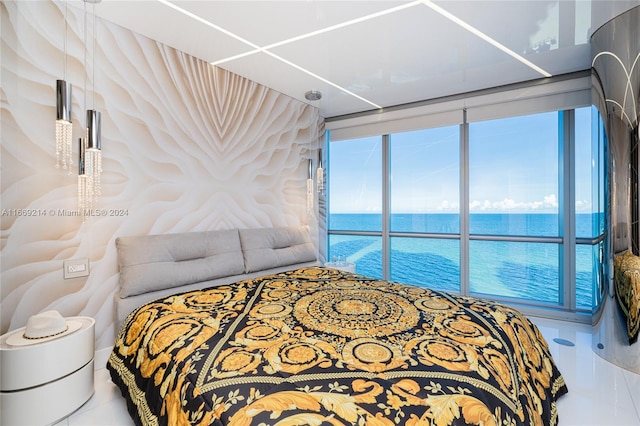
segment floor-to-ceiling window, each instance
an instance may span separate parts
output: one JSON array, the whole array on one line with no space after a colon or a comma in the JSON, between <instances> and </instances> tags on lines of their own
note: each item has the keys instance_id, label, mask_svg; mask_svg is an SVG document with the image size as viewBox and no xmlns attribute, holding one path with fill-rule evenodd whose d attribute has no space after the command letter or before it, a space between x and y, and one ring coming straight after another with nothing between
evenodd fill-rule
<instances>
[{"instance_id":1,"label":"floor-to-ceiling window","mask_svg":"<svg viewBox=\"0 0 640 426\"><path fill-rule=\"evenodd\" d=\"M607 188L606 154L607 140L603 121L597 108L576 108L575 116L576 126L575 149L575 191L576 279L576 305L578 309L595 309L600 303L605 291L604 273L605 263L606 208Z\"/></svg>"},{"instance_id":2,"label":"floor-to-ceiling window","mask_svg":"<svg viewBox=\"0 0 640 426\"><path fill-rule=\"evenodd\" d=\"M593 284L601 281L605 228L605 172L604 150L606 140L602 132L602 122L595 109L588 107L465 123L456 125L332 142L329 149L329 258L345 257L356 264L357 273L466 294L481 295L539 306L553 306L570 311L589 311L598 300Z\"/></svg>"},{"instance_id":3,"label":"floor-to-ceiling window","mask_svg":"<svg viewBox=\"0 0 640 426\"><path fill-rule=\"evenodd\" d=\"M391 280L415 284L426 284L430 287L443 290L459 291L460 239L459 177L460 173L460 141L458 125L394 134L389 135L389 198L390 268L389 275Z\"/></svg>"},{"instance_id":4,"label":"floor-to-ceiling window","mask_svg":"<svg viewBox=\"0 0 640 426\"><path fill-rule=\"evenodd\" d=\"M332 206L329 221L329 228L341 231L329 234L329 259L335 261L344 257L358 258L358 267L367 275L379 278L383 278L382 241L382 175L383 171L382 156L382 136L377 136L350 140L345 143L332 144L329 154L331 175L328 180ZM358 232L354 235L350 232Z\"/></svg>"},{"instance_id":5,"label":"floor-to-ceiling window","mask_svg":"<svg viewBox=\"0 0 640 426\"><path fill-rule=\"evenodd\" d=\"M557 304L561 301L560 259L561 243L559 204L559 153L561 145L559 121L562 117L560 111L469 123L469 161L469 293Z\"/></svg>"}]
</instances>

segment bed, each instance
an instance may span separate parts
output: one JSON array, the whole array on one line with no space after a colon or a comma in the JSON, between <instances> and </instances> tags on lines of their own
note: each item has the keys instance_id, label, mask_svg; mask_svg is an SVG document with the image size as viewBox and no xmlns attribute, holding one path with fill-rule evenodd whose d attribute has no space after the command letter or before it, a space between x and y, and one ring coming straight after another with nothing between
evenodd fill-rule
<instances>
[{"instance_id":1,"label":"bed","mask_svg":"<svg viewBox=\"0 0 640 426\"><path fill-rule=\"evenodd\" d=\"M120 388L134 422L143 425L429 425L554 425L558 423L556 400L568 390L537 327L518 311L495 302L369 278L356 274L309 263L309 254L296 243L296 255L278 257L267 252L290 249L262 237L252 239L258 245L268 245L257 251L239 242L245 263L253 264L252 253L273 263L261 263L258 269L245 267L245 272L259 275L196 289L175 292L154 299L133 310L123 322L107 365L114 383ZM307 249L308 231L285 229L287 233L299 235ZM284 270L259 274L275 265ZM132 265L119 258L121 271Z\"/></svg>"},{"instance_id":2,"label":"bed","mask_svg":"<svg viewBox=\"0 0 640 426\"><path fill-rule=\"evenodd\" d=\"M633 344L637 342L640 329L640 257L636 256L629 250L618 254L614 258L614 280L615 293L617 301L625 320L629 344Z\"/></svg>"}]
</instances>

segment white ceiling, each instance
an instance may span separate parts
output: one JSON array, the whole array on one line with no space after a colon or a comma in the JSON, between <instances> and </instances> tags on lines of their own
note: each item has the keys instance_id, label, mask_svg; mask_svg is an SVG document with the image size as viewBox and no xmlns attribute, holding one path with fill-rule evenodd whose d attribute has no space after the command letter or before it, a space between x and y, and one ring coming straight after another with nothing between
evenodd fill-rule
<instances>
[{"instance_id":1,"label":"white ceiling","mask_svg":"<svg viewBox=\"0 0 640 426\"><path fill-rule=\"evenodd\" d=\"M98 16L288 95L318 107L324 117L332 117L393 106L591 68L588 38L599 27L613 17L640 4L640 0L553 0L381 1L306 1L136 0L103 0L98 4L89 6ZM306 101L303 94L310 90L319 90L323 95L320 101Z\"/></svg>"}]
</instances>

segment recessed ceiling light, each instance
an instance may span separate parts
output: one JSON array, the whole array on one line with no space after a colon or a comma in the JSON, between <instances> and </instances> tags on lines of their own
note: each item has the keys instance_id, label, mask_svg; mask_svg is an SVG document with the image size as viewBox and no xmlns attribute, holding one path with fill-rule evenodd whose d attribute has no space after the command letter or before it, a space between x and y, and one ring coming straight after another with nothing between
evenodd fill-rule
<instances>
[{"instance_id":1,"label":"recessed ceiling light","mask_svg":"<svg viewBox=\"0 0 640 426\"><path fill-rule=\"evenodd\" d=\"M310 101L316 101L321 99L322 95L321 91L311 90L305 93L305 98Z\"/></svg>"}]
</instances>

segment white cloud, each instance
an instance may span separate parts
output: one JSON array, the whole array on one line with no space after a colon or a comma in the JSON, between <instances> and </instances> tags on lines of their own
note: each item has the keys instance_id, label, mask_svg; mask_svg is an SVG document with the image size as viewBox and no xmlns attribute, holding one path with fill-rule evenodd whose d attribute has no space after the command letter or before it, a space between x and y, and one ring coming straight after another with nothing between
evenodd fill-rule
<instances>
[{"instance_id":1,"label":"white cloud","mask_svg":"<svg viewBox=\"0 0 640 426\"><path fill-rule=\"evenodd\" d=\"M591 201L587 200L576 200L576 202L575 207L577 212L592 212L592 205Z\"/></svg>"},{"instance_id":2,"label":"white cloud","mask_svg":"<svg viewBox=\"0 0 640 426\"><path fill-rule=\"evenodd\" d=\"M540 201L530 201L526 202L514 200L510 198L505 198L499 201L495 201L483 200L485 201L474 200L470 202L470 211L493 212L511 212L515 211L524 212L532 212L557 209L559 205L558 203L556 194L549 194Z\"/></svg>"},{"instance_id":3,"label":"white cloud","mask_svg":"<svg viewBox=\"0 0 640 426\"><path fill-rule=\"evenodd\" d=\"M459 211L459 203L455 202L450 202L447 200L443 200L437 208L438 211Z\"/></svg>"},{"instance_id":4,"label":"white cloud","mask_svg":"<svg viewBox=\"0 0 640 426\"><path fill-rule=\"evenodd\" d=\"M544 199L543 203L544 207L550 207L557 208L559 204L558 203L556 194L551 194L549 195L544 197Z\"/></svg>"}]
</instances>

